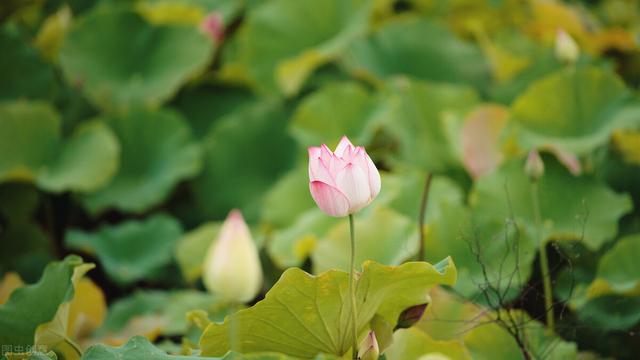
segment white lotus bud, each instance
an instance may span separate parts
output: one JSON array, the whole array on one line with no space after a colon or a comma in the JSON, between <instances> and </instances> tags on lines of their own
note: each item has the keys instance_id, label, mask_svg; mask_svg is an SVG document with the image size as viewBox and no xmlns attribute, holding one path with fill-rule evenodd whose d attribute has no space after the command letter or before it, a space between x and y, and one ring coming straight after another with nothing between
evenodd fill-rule
<instances>
[{"instance_id":1,"label":"white lotus bud","mask_svg":"<svg viewBox=\"0 0 640 360\"><path fill-rule=\"evenodd\" d=\"M377 340L374 331L370 331L360 344L358 354L358 360L377 360L379 357L379 348Z\"/></svg>"},{"instance_id":2,"label":"white lotus bud","mask_svg":"<svg viewBox=\"0 0 640 360\"><path fill-rule=\"evenodd\" d=\"M206 288L211 292L218 294L223 298L231 301L246 302L255 298L261 288L263 277L258 251L251 236L250 231L239 210L232 210L223 224L217 239L209 248L203 267L203 281Z\"/></svg>"},{"instance_id":3,"label":"white lotus bud","mask_svg":"<svg viewBox=\"0 0 640 360\"><path fill-rule=\"evenodd\" d=\"M580 50L577 44L573 38L566 32L561 29L556 32L555 51L556 57L561 61L568 64L574 64L578 59L580 54Z\"/></svg>"}]
</instances>

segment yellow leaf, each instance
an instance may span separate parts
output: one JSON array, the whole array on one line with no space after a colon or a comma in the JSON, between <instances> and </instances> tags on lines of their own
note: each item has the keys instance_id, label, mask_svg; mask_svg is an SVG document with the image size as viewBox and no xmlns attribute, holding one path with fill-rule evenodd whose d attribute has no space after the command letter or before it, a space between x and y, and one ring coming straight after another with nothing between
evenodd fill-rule
<instances>
[{"instance_id":1,"label":"yellow leaf","mask_svg":"<svg viewBox=\"0 0 640 360\"><path fill-rule=\"evenodd\" d=\"M18 274L14 272L6 273L0 282L0 305L5 303L8 299L13 291L18 288L23 286L24 284L22 280Z\"/></svg>"},{"instance_id":2,"label":"yellow leaf","mask_svg":"<svg viewBox=\"0 0 640 360\"><path fill-rule=\"evenodd\" d=\"M72 12L68 6L64 6L55 13L51 15L45 20L38 33L35 40L35 45L47 59L53 60L57 58L59 50L62 44L68 30L71 24L72 16Z\"/></svg>"},{"instance_id":3,"label":"yellow leaf","mask_svg":"<svg viewBox=\"0 0 640 360\"><path fill-rule=\"evenodd\" d=\"M82 278L76 286L74 297L70 304L67 334L76 339L82 339L89 335L102 324L106 315L107 308L104 294L100 288L88 278Z\"/></svg>"},{"instance_id":4,"label":"yellow leaf","mask_svg":"<svg viewBox=\"0 0 640 360\"><path fill-rule=\"evenodd\" d=\"M139 13L151 23L161 25L161 24L182 25L198 25L204 18L205 14L203 9L197 6L177 1L157 1L151 2L147 1L138 3L136 9Z\"/></svg>"},{"instance_id":5,"label":"yellow leaf","mask_svg":"<svg viewBox=\"0 0 640 360\"><path fill-rule=\"evenodd\" d=\"M613 137L612 139L613 145L616 151L620 153L625 161L632 164L640 165L640 131L628 130L618 130L613 133Z\"/></svg>"}]
</instances>

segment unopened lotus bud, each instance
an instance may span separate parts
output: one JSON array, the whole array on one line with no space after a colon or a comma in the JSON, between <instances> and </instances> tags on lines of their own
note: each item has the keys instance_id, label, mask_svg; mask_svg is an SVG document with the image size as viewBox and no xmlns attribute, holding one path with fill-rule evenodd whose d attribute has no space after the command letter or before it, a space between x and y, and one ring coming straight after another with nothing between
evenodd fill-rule
<instances>
[{"instance_id":1,"label":"unopened lotus bud","mask_svg":"<svg viewBox=\"0 0 640 360\"><path fill-rule=\"evenodd\" d=\"M577 44L573 38L566 32L561 29L556 32L555 49L555 53L557 58L561 61L567 64L574 64L578 59L580 52L579 48Z\"/></svg>"},{"instance_id":2,"label":"unopened lotus bud","mask_svg":"<svg viewBox=\"0 0 640 360\"><path fill-rule=\"evenodd\" d=\"M358 360L377 360L379 357L379 348L377 340L374 331L370 331L367 335L362 341L359 347L358 356Z\"/></svg>"},{"instance_id":3,"label":"unopened lotus bud","mask_svg":"<svg viewBox=\"0 0 640 360\"><path fill-rule=\"evenodd\" d=\"M261 288L263 277L258 251L251 236L250 231L239 210L232 210L223 224L217 239L209 248L203 268L203 281L205 286L209 291L217 294L228 301L246 302L255 298Z\"/></svg>"},{"instance_id":4,"label":"unopened lotus bud","mask_svg":"<svg viewBox=\"0 0 640 360\"><path fill-rule=\"evenodd\" d=\"M525 165L525 172L531 180L536 181L542 177L544 173L544 163L537 150L531 150L527 158Z\"/></svg>"},{"instance_id":5,"label":"unopened lotus bud","mask_svg":"<svg viewBox=\"0 0 640 360\"><path fill-rule=\"evenodd\" d=\"M363 147L354 145L344 135L336 148L333 152L324 144L320 147L309 147L309 167L310 191L313 198L320 209L327 214L334 217L342 217L353 214L371 203L379 194L381 187L381 180L378 170Z\"/></svg>"},{"instance_id":6,"label":"unopened lotus bud","mask_svg":"<svg viewBox=\"0 0 640 360\"><path fill-rule=\"evenodd\" d=\"M398 318L396 329L408 328L412 326L419 321L422 317L428 305L429 304L425 303L410 307L402 311Z\"/></svg>"}]
</instances>

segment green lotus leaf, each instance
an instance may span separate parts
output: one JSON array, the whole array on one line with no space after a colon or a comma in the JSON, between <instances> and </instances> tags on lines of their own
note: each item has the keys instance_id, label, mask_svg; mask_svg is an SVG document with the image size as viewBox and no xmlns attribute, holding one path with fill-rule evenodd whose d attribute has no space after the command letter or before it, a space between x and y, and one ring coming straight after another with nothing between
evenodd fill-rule
<instances>
[{"instance_id":1,"label":"green lotus leaf","mask_svg":"<svg viewBox=\"0 0 640 360\"><path fill-rule=\"evenodd\" d=\"M479 294L485 286L489 285L505 297L510 297L518 294L521 286L526 284L530 276L537 249L537 244L531 236L525 230L519 231L512 224L506 225L504 221L500 221L488 219L477 220L472 211L463 205L452 203L443 203L440 208L441 216L427 221L425 239L425 255L427 262L436 259L443 254L449 255L456 259L457 268L460 276L454 288L465 297L471 298Z\"/></svg>"},{"instance_id":2,"label":"green lotus leaf","mask_svg":"<svg viewBox=\"0 0 640 360\"><path fill-rule=\"evenodd\" d=\"M121 145L121 163L118 172L106 186L90 194L86 194L82 199L84 205L92 214L97 214L110 208L139 213L163 201L177 183L198 173L201 167L201 150L198 144L193 141L189 128L184 119L176 112L164 110L157 111L136 111L123 115L114 115L101 118L115 133Z\"/></svg>"},{"instance_id":3,"label":"green lotus leaf","mask_svg":"<svg viewBox=\"0 0 640 360\"><path fill-rule=\"evenodd\" d=\"M171 107L177 109L188 121L194 135L200 138L206 136L217 121L229 114L250 105L257 100L248 90L239 88L230 88L218 86L204 85L194 88L188 87L181 91L171 103Z\"/></svg>"},{"instance_id":4,"label":"green lotus leaf","mask_svg":"<svg viewBox=\"0 0 640 360\"><path fill-rule=\"evenodd\" d=\"M29 45L29 40L16 29L8 25L0 27L0 53L2 53L0 60L0 78L2 81L0 84L0 100L17 99L43 99L53 95L55 80L53 69L45 62L41 58L36 49Z\"/></svg>"},{"instance_id":5,"label":"green lotus leaf","mask_svg":"<svg viewBox=\"0 0 640 360\"><path fill-rule=\"evenodd\" d=\"M152 344L144 336L135 336L122 346L118 348L115 348L100 344L90 347L82 357L82 360L133 360L142 359L165 360L188 360L207 359L197 356L172 356L157 348ZM212 357L208 359L213 360Z\"/></svg>"},{"instance_id":6,"label":"green lotus leaf","mask_svg":"<svg viewBox=\"0 0 640 360\"><path fill-rule=\"evenodd\" d=\"M48 190L58 192L68 189L73 189L79 192L87 193L98 189L106 184L116 172L118 167L118 157L120 149L117 139L112 132L103 122L93 121L78 125L73 134L62 144L55 160L47 167L43 169L37 182L42 187Z\"/></svg>"},{"instance_id":7,"label":"green lotus leaf","mask_svg":"<svg viewBox=\"0 0 640 360\"><path fill-rule=\"evenodd\" d=\"M348 352L353 342L348 287L348 274L338 270L331 270L320 275L313 276L297 268L289 268L266 295L265 299L248 309L240 311L226 318L223 324L212 323L205 330L199 342L204 356L220 356L230 350L245 353L265 351L274 351L297 357L310 358L321 352L340 356ZM448 258L434 266L423 262L410 262L396 267L381 265L371 261L364 262L362 274L356 282L358 330L363 330L377 313L391 324L395 324L400 313L407 307L428 302L428 289L437 284L453 284L457 275L452 260Z\"/></svg>"},{"instance_id":8,"label":"green lotus leaf","mask_svg":"<svg viewBox=\"0 0 640 360\"><path fill-rule=\"evenodd\" d=\"M359 145L368 143L371 137L370 120L374 112L376 103L373 95L362 86L353 82L344 82L342 83L333 83L322 88L304 99L294 113L290 127L292 133L300 145L307 147L326 144L333 149L343 135L348 136L353 143Z\"/></svg>"},{"instance_id":9,"label":"green lotus leaf","mask_svg":"<svg viewBox=\"0 0 640 360\"><path fill-rule=\"evenodd\" d=\"M538 147L548 145L554 145L570 152L585 153L606 142L614 128L640 124L640 105L628 102L630 95L623 82L613 73L594 67L580 67L563 69L538 80L529 86L527 90L514 100L512 107L513 120L521 134L523 144L527 147Z\"/></svg>"},{"instance_id":10,"label":"green lotus leaf","mask_svg":"<svg viewBox=\"0 0 640 360\"><path fill-rule=\"evenodd\" d=\"M455 85L428 83L403 79L391 82L387 90L386 111L382 116L385 120L384 125L388 132L397 138L398 145L399 159L424 171L438 173L461 167L457 143L465 112L469 111L478 101L478 96L471 88Z\"/></svg>"},{"instance_id":11,"label":"green lotus leaf","mask_svg":"<svg viewBox=\"0 0 640 360\"><path fill-rule=\"evenodd\" d=\"M36 330L35 335L35 345L44 347L48 351L53 351L59 356L64 359L73 360L79 360L83 351L71 336L71 332L69 327L75 324L70 324L72 300L76 294L72 293L65 301L59 305L54 317L48 322L39 325ZM83 264L81 263L73 269L71 276L71 291L75 291L80 281L87 272L96 266L91 263Z\"/></svg>"},{"instance_id":12,"label":"green lotus leaf","mask_svg":"<svg viewBox=\"0 0 640 360\"><path fill-rule=\"evenodd\" d=\"M458 38L447 28L433 22L416 18L404 18L397 21L390 21L378 29L374 34L353 43L345 53L345 63L350 70L358 74L362 73L382 79L395 75L405 75L416 79L464 84L471 84L478 87L484 87L489 79L489 68L487 63L478 48L472 44Z\"/></svg>"},{"instance_id":13,"label":"green lotus leaf","mask_svg":"<svg viewBox=\"0 0 640 360\"><path fill-rule=\"evenodd\" d=\"M413 221L390 209L377 205L371 212L355 217L356 249L355 260L358 265L367 260L372 260L387 265L397 265L410 258L417 252L418 245L417 230ZM313 268L314 273L319 273L332 269L349 270L350 262L350 256L349 225L347 221L341 221L329 230L318 243L312 254Z\"/></svg>"},{"instance_id":14,"label":"green lotus leaf","mask_svg":"<svg viewBox=\"0 0 640 360\"><path fill-rule=\"evenodd\" d=\"M392 345L385 353L387 359L391 360L420 359L422 355L437 354L443 355L450 359L470 360L471 357L468 351L464 346L462 342L454 340L436 340L432 338L426 333L416 328L411 328L407 329L401 329L395 332Z\"/></svg>"},{"instance_id":15,"label":"green lotus leaf","mask_svg":"<svg viewBox=\"0 0 640 360\"><path fill-rule=\"evenodd\" d=\"M317 207L311 196L309 188L309 175L306 161L294 168L281 177L269 190L265 196L261 211L261 220L267 225L274 228L281 229L291 226L309 210Z\"/></svg>"},{"instance_id":16,"label":"green lotus leaf","mask_svg":"<svg viewBox=\"0 0 640 360\"><path fill-rule=\"evenodd\" d=\"M248 221L255 219L259 211L261 196L280 175L289 168L296 154L292 139L285 133L288 111L280 104L268 101L262 101L225 117L219 120L203 140L204 154L204 165L202 173L192 182L196 204L203 222L211 218L223 219L232 208L240 208Z\"/></svg>"},{"instance_id":17,"label":"green lotus leaf","mask_svg":"<svg viewBox=\"0 0 640 360\"><path fill-rule=\"evenodd\" d=\"M539 198L544 240L581 240L589 249L596 250L604 243L614 237L617 231L617 223L621 216L631 210L631 198L625 194L618 194L590 175L575 177L551 158L545 158L545 173L539 182ZM535 230L532 197L532 185L523 168L524 161L512 161L506 163L496 171L480 178L475 184L471 197L473 210L480 218L493 218L500 221L511 217L511 210L517 222L522 224L533 234Z\"/></svg>"},{"instance_id":18,"label":"green lotus leaf","mask_svg":"<svg viewBox=\"0 0 640 360\"><path fill-rule=\"evenodd\" d=\"M122 285L130 284L142 279L152 277L158 271L171 262L174 247L176 242L182 234L181 225L174 219L168 216L160 214L141 221L131 220L115 226L105 225L92 233L76 230L70 230L66 235L65 244L71 248L85 251L96 255L106 272L113 280Z\"/></svg>"},{"instance_id":19,"label":"green lotus leaf","mask_svg":"<svg viewBox=\"0 0 640 360\"><path fill-rule=\"evenodd\" d=\"M372 2L367 0L302 0L296 1L279 0L271 2L266 2L250 10L236 42L235 54L236 59L226 66L237 67L250 83L263 92L280 91L287 95L297 93L309 75L318 67L334 59L351 41L365 32L367 28L367 19Z\"/></svg>"},{"instance_id":20,"label":"green lotus leaf","mask_svg":"<svg viewBox=\"0 0 640 360\"><path fill-rule=\"evenodd\" d=\"M277 266L283 269L289 267L301 265L312 253L320 240L339 220L329 216L317 208L313 208L303 213L289 226L275 231L269 235L269 240L267 243L267 251Z\"/></svg>"},{"instance_id":21,"label":"green lotus leaf","mask_svg":"<svg viewBox=\"0 0 640 360\"><path fill-rule=\"evenodd\" d=\"M0 160L0 181L13 180L32 181L45 190L56 192L70 190L85 192L96 190L110 180L117 168L118 162L119 145L113 133L102 123L95 121L80 124L68 139L62 139L60 118L53 108L42 102L6 102L0 106Z\"/></svg>"},{"instance_id":22,"label":"green lotus leaf","mask_svg":"<svg viewBox=\"0 0 640 360\"><path fill-rule=\"evenodd\" d=\"M38 280L47 263L53 259L52 253L51 242L40 226L33 221L32 217L39 203L38 193L33 185L24 183L5 183L0 186L0 223L2 224L0 232L0 273L17 271L25 281L34 282Z\"/></svg>"},{"instance_id":23,"label":"green lotus leaf","mask_svg":"<svg viewBox=\"0 0 640 360\"><path fill-rule=\"evenodd\" d=\"M185 313L194 310L204 310L211 320L220 321L234 308L212 294L194 290L165 291L149 290L138 290L128 297L119 299L111 305L104 323L93 335L98 338L110 336L123 332L127 326L142 318L155 318L159 328L159 333L169 336L186 334L190 326Z\"/></svg>"},{"instance_id":24,"label":"green lotus leaf","mask_svg":"<svg viewBox=\"0 0 640 360\"><path fill-rule=\"evenodd\" d=\"M271 353L242 354L231 352L222 357L184 356L169 355L152 344L144 337L140 336L136 336L129 339L127 343L117 348L111 347L101 344L95 345L88 349L81 360L137 360L141 359L164 360L196 360L200 359L205 360L294 360L296 359L283 354ZM338 358L328 355L321 354L314 359L319 360L338 360Z\"/></svg>"},{"instance_id":25,"label":"green lotus leaf","mask_svg":"<svg viewBox=\"0 0 640 360\"><path fill-rule=\"evenodd\" d=\"M64 74L69 82L82 87L90 100L97 106L105 110L120 111L142 106L157 107L174 94L182 84L203 70L210 60L213 50L212 41L194 27L162 25L155 26L147 22L137 13L118 7L103 7L92 12L76 21L66 38L60 53L60 61Z\"/></svg>"},{"instance_id":26,"label":"green lotus leaf","mask_svg":"<svg viewBox=\"0 0 640 360\"><path fill-rule=\"evenodd\" d=\"M635 289L640 289L640 264L636 258L640 251L640 234L625 237L621 239L606 253L602 256L598 265L597 276L605 280L611 287L614 292L619 293L624 293L632 291Z\"/></svg>"},{"instance_id":27,"label":"green lotus leaf","mask_svg":"<svg viewBox=\"0 0 640 360\"><path fill-rule=\"evenodd\" d=\"M74 272L84 266L80 257L76 256L68 256L63 261L50 263L45 269L40 280L36 283L16 289L6 303L0 306L0 344L26 347L34 345L34 337L37 327L53 320L61 304L70 301L73 296L74 287L72 279Z\"/></svg>"},{"instance_id":28,"label":"green lotus leaf","mask_svg":"<svg viewBox=\"0 0 640 360\"><path fill-rule=\"evenodd\" d=\"M616 295L605 295L590 300L578 309L577 313L580 320L594 328L604 330L618 330L623 331L631 328L635 325L640 322L640 296L629 297Z\"/></svg>"},{"instance_id":29,"label":"green lotus leaf","mask_svg":"<svg viewBox=\"0 0 640 360\"><path fill-rule=\"evenodd\" d=\"M178 264L185 279L190 282L196 281L202 275L202 269L208 250L217 237L221 226L219 223L205 223L197 228L186 233L177 242L175 250L175 257Z\"/></svg>"}]
</instances>

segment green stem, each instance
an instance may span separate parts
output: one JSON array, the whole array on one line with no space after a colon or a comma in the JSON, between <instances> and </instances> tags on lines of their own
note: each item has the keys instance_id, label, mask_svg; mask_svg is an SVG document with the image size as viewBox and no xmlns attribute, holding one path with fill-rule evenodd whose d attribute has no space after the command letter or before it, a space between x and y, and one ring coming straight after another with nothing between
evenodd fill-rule
<instances>
[{"instance_id":1,"label":"green stem","mask_svg":"<svg viewBox=\"0 0 640 360\"><path fill-rule=\"evenodd\" d=\"M432 179L432 173L427 173L421 201L418 223L419 229L419 244L418 261L425 261L425 250L424 248L425 244L424 221L425 223L426 210L428 202L430 186Z\"/></svg>"},{"instance_id":2,"label":"green stem","mask_svg":"<svg viewBox=\"0 0 640 360\"><path fill-rule=\"evenodd\" d=\"M355 268L355 233L354 218L352 214L349 215L350 233L351 254L350 263L349 286L349 290L351 301L353 335L352 359L357 359L358 348L357 345L357 321L356 298L356 294L354 286Z\"/></svg>"},{"instance_id":3,"label":"green stem","mask_svg":"<svg viewBox=\"0 0 640 360\"><path fill-rule=\"evenodd\" d=\"M547 328L550 333L553 333L554 329L553 298L550 274L548 260L546 250L546 242L542 234L541 214L540 209L539 200L538 185L537 181L533 181L531 190L535 223L539 245L541 274L543 279L544 297Z\"/></svg>"}]
</instances>

